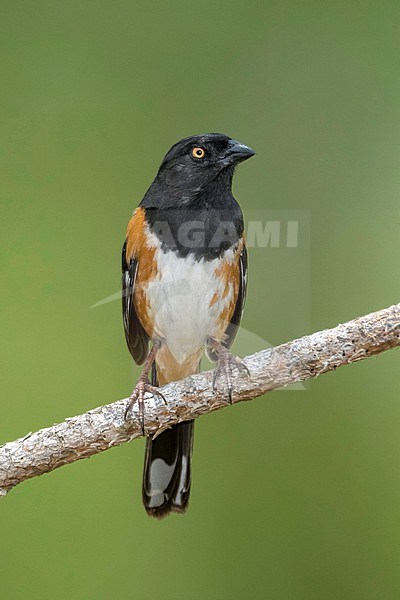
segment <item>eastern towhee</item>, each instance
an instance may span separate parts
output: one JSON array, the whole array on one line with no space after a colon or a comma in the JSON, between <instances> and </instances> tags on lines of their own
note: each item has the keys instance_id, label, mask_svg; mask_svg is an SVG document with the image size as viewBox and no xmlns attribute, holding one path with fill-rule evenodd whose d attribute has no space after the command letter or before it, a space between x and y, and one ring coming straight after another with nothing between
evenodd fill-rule
<instances>
[{"instance_id":1,"label":"eastern towhee","mask_svg":"<svg viewBox=\"0 0 400 600\"><path fill-rule=\"evenodd\" d=\"M162 396L157 387L181 379L198 372L204 351L216 364L214 387L222 380L230 402L232 395L232 380L235 368L247 370L240 359L231 355L229 350L238 329L242 314L246 292L247 259L242 211L232 194L232 179L236 165L254 155L252 149L222 134L213 133L185 138L173 146L163 160L156 177L129 222L122 254L123 320L128 347L135 362L145 367L132 394L126 417L134 402L138 402L139 413L143 419L144 395L147 391ZM143 482L143 502L148 514L160 518L172 512L184 512L188 505L191 480L190 474L194 427L193 421L181 423L164 432L155 439L147 438ZM148 379L152 368L152 382Z\"/></svg>"}]
</instances>

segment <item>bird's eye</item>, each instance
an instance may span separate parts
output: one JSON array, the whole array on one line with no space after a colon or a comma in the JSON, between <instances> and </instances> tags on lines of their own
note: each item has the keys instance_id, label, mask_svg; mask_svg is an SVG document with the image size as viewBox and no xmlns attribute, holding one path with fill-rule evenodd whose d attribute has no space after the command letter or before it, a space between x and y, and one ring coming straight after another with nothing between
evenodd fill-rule
<instances>
[{"instance_id":1,"label":"bird's eye","mask_svg":"<svg viewBox=\"0 0 400 600\"><path fill-rule=\"evenodd\" d=\"M205 155L205 149L201 147L196 147L192 149L191 153L194 158L198 159L202 159Z\"/></svg>"}]
</instances>

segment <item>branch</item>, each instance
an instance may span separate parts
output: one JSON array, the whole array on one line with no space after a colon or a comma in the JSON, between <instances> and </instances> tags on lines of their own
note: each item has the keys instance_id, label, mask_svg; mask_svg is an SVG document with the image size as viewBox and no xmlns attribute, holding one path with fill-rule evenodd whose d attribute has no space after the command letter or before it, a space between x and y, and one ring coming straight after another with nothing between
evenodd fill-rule
<instances>
[{"instance_id":1,"label":"branch","mask_svg":"<svg viewBox=\"0 0 400 600\"><path fill-rule=\"evenodd\" d=\"M400 303L390 307L329 329L257 353L245 358L244 362L251 374L251 378L239 374L235 382L234 403L255 398L272 390L312 378L347 364L367 358L400 345ZM143 436L137 412L133 408L131 421L124 423L124 413L128 398L91 410L84 414L70 418L59 424L43 429L0 447L0 495L5 495L13 487L25 480L51 471L61 466ZM149 396L146 401L145 430L148 435L155 435L179 422L193 419L227 406L226 397L222 391L212 391L212 372L208 371L164 386L162 392L168 402L166 406L160 399Z\"/></svg>"}]
</instances>

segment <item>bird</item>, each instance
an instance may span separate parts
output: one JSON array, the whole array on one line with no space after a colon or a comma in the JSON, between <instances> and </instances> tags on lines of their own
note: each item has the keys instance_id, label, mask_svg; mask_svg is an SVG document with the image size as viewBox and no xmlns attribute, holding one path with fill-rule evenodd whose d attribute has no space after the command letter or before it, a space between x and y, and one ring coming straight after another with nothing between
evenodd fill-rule
<instances>
[{"instance_id":1,"label":"bird","mask_svg":"<svg viewBox=\"0 0 400 600\"><path fill-rule=\"evenodd\" d=\"M144 366L130 399L124 418L128 420L132 407L136 404L144 433L145 393L157 395L165 402L160 387L199 372L201 360L205 352L216 365L213 380L213 389L222 389L231 404L237 370L249 373L243 362L229 351L240 324L246 296L247 280L247 255L242 211L232 192L232 180L236 166L254 155L254 150L223 133L210 133L187 137L174 144L164 157L154 180L130 219L122 252L122 302L123 322L127 346L136 364ZM142 499L147 515L161 519L171 513L184 513L188 507L191 484L191 463L193 447L194 421L180 422L153 438L147 436L142 487Z\"/></svg>"}]
</instances>

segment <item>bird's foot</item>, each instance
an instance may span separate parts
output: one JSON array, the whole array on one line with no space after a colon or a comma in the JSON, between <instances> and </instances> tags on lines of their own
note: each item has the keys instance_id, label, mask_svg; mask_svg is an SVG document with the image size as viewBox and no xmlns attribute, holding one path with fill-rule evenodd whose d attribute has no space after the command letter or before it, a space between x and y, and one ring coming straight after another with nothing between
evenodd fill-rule
<instances>
[{"instance_id":1,"label":"bird's foot","mask_svg":"<svg viewBox=\"0 0 400 600\"><path fill-rule=\"evenodd\" d=\"M213 391L219 390L218 389L227 393L229 403L232 404L233 381L235 372L241 372L250 377L250 371L240 358L231 354L224 346L223 348L219 349L219 353L217 365L214 371L213 380Z\"/></svg>"},{"instance_id":2,"label":"bird's foot","mask_svg":"<svg viewBox=\"0 0 400 600\"><path fill-rule=\"evenodd\" d=\"M138 408L139 418L143 435L145 434L144 427L144 398L146 393L152 394L153 396L159 396L166 405L167 402L164 396L160 391L158 387L151 385L147 374L142 374L139 378L135 387L129 399L129 402L125 411L124 419L127 420L132 409L135 403L138 403Z\"/></svg>"}]
</instances>

